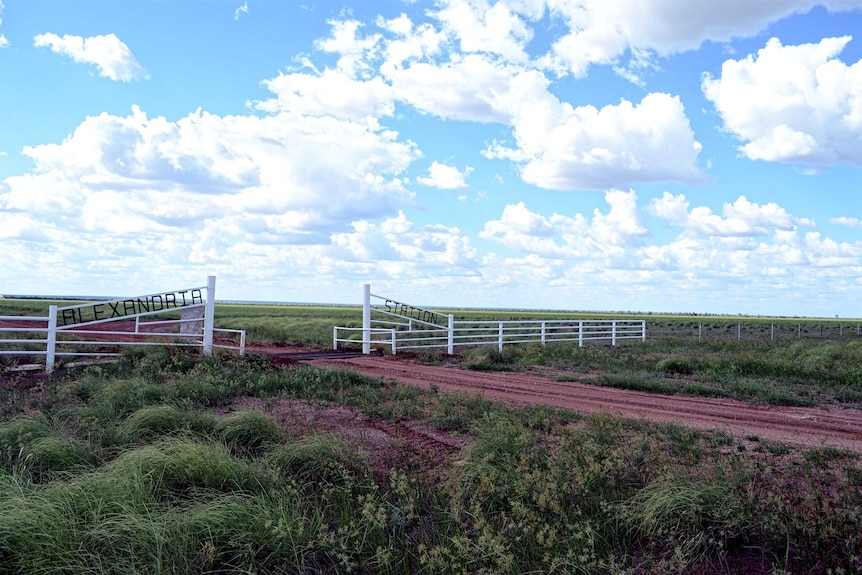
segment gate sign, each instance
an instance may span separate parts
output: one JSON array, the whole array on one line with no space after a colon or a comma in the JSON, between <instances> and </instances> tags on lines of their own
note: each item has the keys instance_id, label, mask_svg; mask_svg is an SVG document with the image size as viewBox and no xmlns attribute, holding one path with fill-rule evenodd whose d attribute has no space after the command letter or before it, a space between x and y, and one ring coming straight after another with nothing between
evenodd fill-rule
<instances>
[{"instance_id":1,"label":"gate sign","mask_svg":"<svg viewBox=\"0 0 862 575\"><path fill-rule=\"evenodd\" d=\"M107 321L115 319L165 311L175 308L181 308L191 306L200 306L205 304L201 288L190 289L167 292L134 298L113 300L67 307L58 309L58 327L77 325Z\"/></svg>"}]
</instances>

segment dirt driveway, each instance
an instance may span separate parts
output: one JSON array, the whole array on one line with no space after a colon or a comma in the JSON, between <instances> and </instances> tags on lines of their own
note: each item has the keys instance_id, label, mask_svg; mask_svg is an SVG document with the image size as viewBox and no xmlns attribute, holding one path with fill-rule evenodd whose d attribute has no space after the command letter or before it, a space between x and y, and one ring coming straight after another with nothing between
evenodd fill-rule
<instances>
[{"instance_id":1,"label":"dirt driveway","mask_svg":"<svg viewBox=\"0 0 862 575\"><path fill-rule=\"evenodd\" d=\"M753 405L733 400L661 395L555 380L559 373L552 370L535 370L516 373L478 372L451 365L439 366L426 365L398 356L363 356L340 359L325 358L300 360L316 366L351 370L368 375L426 388L434 386L445 392L477 393L488 399L517 404L537 404L575 410L582 413L601 413L639 420L674 423L706 430L723 430L740 439L755 438L813 448L834 447L862 453L862 410L834 406L827 408L809 408Z\"/></svg>"}]
</instances>

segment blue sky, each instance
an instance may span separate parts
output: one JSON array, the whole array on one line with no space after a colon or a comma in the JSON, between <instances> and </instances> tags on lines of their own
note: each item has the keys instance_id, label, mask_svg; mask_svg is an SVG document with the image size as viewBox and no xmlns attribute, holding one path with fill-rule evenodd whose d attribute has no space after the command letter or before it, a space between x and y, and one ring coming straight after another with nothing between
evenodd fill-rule
<instances>
[{"instance_id":1,"label":"blue sky","mask_svg":"<svg viewBox=\"0 0 862 575\"><path fill-rule=\"evenodd\" d=\"M375 293L417 305L861 317L862 300L862 1L539 0L470 0L361 2L0 0L0 254L0 294L132 295L205 284L207 274L218 276L218 299L360 303L363 282Z\"/></svg>"}]
</instances>

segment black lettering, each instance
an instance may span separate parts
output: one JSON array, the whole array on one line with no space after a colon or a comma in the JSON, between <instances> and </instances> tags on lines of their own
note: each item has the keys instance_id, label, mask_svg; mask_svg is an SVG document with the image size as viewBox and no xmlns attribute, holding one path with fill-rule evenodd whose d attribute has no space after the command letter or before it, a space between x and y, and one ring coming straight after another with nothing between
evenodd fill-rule
<instances>
[{"instance_id":1,"label":"black lettering","mask_svg":"<svg viewBox=\"0 0 862 575\"><path fill-rule=\"evenodd\" d=\"M81 308L77 308L78 322L79 323L83 323L82 310Z\"/></svg>"},{"instance_id":2,"label":"black lettering","mask_svg":"<svg viewBox=\"0 0 862 575\"><path fill-rule=\"evenodd\" d=\"M200 289L194 289L191 291L192 299L192 306L196 303L203 303L202 294Z\"/></svg>"},{"instance_id":3,"label":"black lettering","mask_svg":"<svg viewBox=\"0 0 862 575\"><path fill-rule=\"evenodd\" d=\"M119 311L118 309L120 302L116 302L116 303L109 302L108 304L111 309L112 309L112 313L111 318L118 317L122 315Z\"/></svg>"},{"instance_id":4,"label":"black lettering","mask_svg":"<svg viewBox=\"0 0 862 575\"><path fill-rule=\"evenodd\" d=\"M163 300L161 295L151 296L152 308L153 311L158 311L164 309L164 305ZM158 298L158 309L156 306L156 301Z\"/></svg>"},{"instance_id":5,"label":"black lettering","mask_svg":"<svg viewBox=\"0 0 862 575\"><path fill-rule=\"evenodd\" d=\"M187 290L181 291L180 291L176 293L182 294L182 306L185 306L189 304L187 304L185 294L189 292Z\"/></svg>"},{"instance_id":6,"label":"black lettering","mask_svg":"<svg viewBox=\"0 0 862 575\"><path fill-rule=\"evenodd\" d=\"M389 299L385 300L385 305L387 312L391 312L392 310L391 305L390 307L391 300L387 300Z\"/></svg>"},{"instance_id":7,"label":"black lettering","mask_svg":"<svg viewBox=\"0 0 862 575\"><path fill-rule=\"evenodd\" d=\"M130 299L128 300L123 300L123 315L135 314L135 301Z\"/></svg>"},{"instance_id":8,"label":"black lettering","mask_svg":"<svg viewBox=\"0 0 862 575\"><path fill-rule=\"evenodd\" d=\"M166 307L177 307L176 301L176 297L174 293L169 293L165 294L165 303Z\"/></svg>"},{"instance_id":9,"label":"black lettering","mask_svg":"<svg viewBox=\"0 0 862 575\"><path fill-rule=\"evenodd\" d=\"M137 302L138 306L138 310L139 314L142 310L150 311L150 303L147 299L141 300L143 299L138 298Z\"/></svg>"},{"instance_id":10,"label":"black lettering","mask_svg":"<svg viewBox=\"0 0 862 575\"><path fill-rule=\"evenodd\" d=\"M70 309L62 309L62 314L63 326L67 325L71 322L71 323L75 323L75 315L74 310Z\"/></svg>"},{"instance_id":11,"label":"black lettering","mask_svg":"<svg viewBox=\"0 0 862 575\"><path fill-rule=\"evenodd\" d=\"M105 313L100 309L105 305L103 304L97 304L92 307L94 319L97 320L101 319L101 316Z\"/></svg>"}]
</instances>

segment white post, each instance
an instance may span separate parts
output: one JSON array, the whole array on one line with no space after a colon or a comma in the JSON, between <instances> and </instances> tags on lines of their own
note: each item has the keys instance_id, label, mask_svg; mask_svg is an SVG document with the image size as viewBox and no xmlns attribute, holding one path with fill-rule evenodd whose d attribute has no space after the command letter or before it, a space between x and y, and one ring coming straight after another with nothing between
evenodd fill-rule
<instances>
[{"instance_id":1,"label":"white post","mask_svg":"<svg viewBox=\"0 0 862 575\"><path fill-rule=\"evenodd\" d=\"M612 321L612 346L616 346L617 344L616 340L617 334L617 321L613 320L615 321Z\"/></svg>"},{"instance_id":2,"label":"white post","mask_svg":"<svg viewBox=\"0 0 862 575\"><path fill-rule=\"evenodd\" d=\"M642 328L642 341L645 342L646 340L646 322L645 320L641 320Z\"/></svg>"},{"instance_id":3,"label":"white post","mask_svg":"<svg viewBox=\"0 0 862 575\"><path fill-rule=\"evenodd\" d=\"M362 354L371 354L371 343L370 339L371 335L371 297L370 284L363 284L363 310L362 325L363 331Z\"/></svg>"},{"instance_id":4,"label":"white post","mask_svg":"<svg viewBox=\"0 0 862 575\"><path fill-rule=\"evenodd\" d=\"M391 329L391 351L392 355L396 355L397 352L396 347L396 329L392 328L394 329Z\"/></svg>"},{"instance_id":5,"label":"white post","mask_svg":"<svg viewBox=\"0 0 862 575\"><path fill-rule=\"evenodd\" d=\"M54 368L56 347L56 329L57 305L49 305L48 326L47 342L46 351L46 373L51 374Z\"/></svg>"},{"instance_id":6,"label":"white post","mask_svg":"<svg viewBox=\"0 0 862 575\"><path fill-rule=\"evenodd\" d=\"M741 323L738 323L738 340L741 340Z\"/></svg>"},{"instance_id":7,"label":"white post","mask_svg":"<svg viewBox=\"0 0 862 575\"><path fill-rule=\"evenodd\" d=\"M333 350L337 350L338 348L338 327L334 325L333 330Z\"/></svg>"},{"instance_id":8,"label":"white post","mask_svg":"<svg viewBox=\"0 0 862 575\"><path fill-rule=\"evenodd\" d=\"M504 328L504 326L503 322L499 322L498 348L498 349L501 353L503 350Z\"/></svg>"},{"instance_id":9,"label":"white post","mask_svg":"<svg viewBox=\"0 0 862 575\"><path fill-rule=\"evenodd\" d=\"M241 330L240 339L240 355L241 357L245 355L246 337L246 332L245 330Z\"/></svg>"},{"instance_id":10,"label":"white post","mask_svg":"<svg viewBox=\"0 0 862 575\"><path fill-rule=\"evenodd\" d=\"M579 347L583 347L583 322L582 320L578 322L578 343Z\"/></svg>"},{"instance_id":11,"label":"white post","mask_svg":"<svg viewBox=\"0 0 862 575\"><path fill-rule=\"evenodd\" d=\"M450 356L454 354L454 315L449 313L448 318L448 339L447 352Z\"/></svg>"},{"instance_id":12,"label":"white post","mask_svg":"<svg viewBox=\"0 0 862 575\"><path fill-rule=\"evenodd\" d=\"M203 354L206 356L211 356L213 352L214 307L215 297L215 290L216 276L208 276L207 287L207 299L205 307L204 335L203 342Z\"/></svg>"},{"instance_id":13,"label":"white post","mask_svg":"<svg viewBox=\"0 0 862 575\"><path fill-rule=\"evenodd\" d=\"M771 325L771 340L774 341L775 339L775 325L773 322Z\"/></svg>"},{"instance_id":14,"label":"white post","mask_svg":"<svg viewBox=\"0 0 862 575\"><path fill-rule=\"evenodd\" d=\"M543 321L541 324L541 342L543 346L546 344L546 322Z\"/></svg>"}]
</instances>

